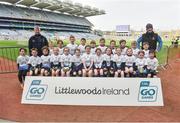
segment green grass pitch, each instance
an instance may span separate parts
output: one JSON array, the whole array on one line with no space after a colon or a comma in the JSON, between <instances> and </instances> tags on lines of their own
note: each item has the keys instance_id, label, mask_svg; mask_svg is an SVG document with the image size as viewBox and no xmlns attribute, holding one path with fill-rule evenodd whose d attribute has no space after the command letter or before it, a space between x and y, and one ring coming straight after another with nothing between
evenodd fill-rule
<instances>
[{"instance_id":1,"label":"green grass pitch","mask_svg":"<svg viewBox=\"0 0 180 123\"><path fill-rule=\"evenodd\" d=\"M15 61L19 53L18 53L19 48L16 47L27 47L27 43L21 43L18 41L10 41L2 40L4 41L0 41L0 57L4 57L8 59L13 60ZM168 53L167 55L168 50L168 46L172 45L171 44L171 41L164 41L163 43L163 47L161 51L157 54L157 57L159 61L159 64L165 64L167 60L167 57ZM130 46L130 43L132 42L128 41L127 42L127 46ZM66 39L64 42L65 46L68 42ZM111 41L106 41L106 45L109 45L109 42ZM79 40L75 42L77 42L78 45L80 42ZM87 41L88 44L91 41ZM15 48L10 48L10 47L14 47ZM97 40L97 44L98 46L98 42Z\"/></svg>"}]
</instances>

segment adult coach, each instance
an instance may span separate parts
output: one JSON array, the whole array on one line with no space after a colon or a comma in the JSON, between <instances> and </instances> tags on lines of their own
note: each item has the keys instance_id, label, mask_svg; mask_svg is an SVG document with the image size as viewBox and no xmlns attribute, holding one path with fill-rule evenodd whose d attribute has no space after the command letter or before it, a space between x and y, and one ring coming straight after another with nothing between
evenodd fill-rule
<instances>
[{"instance_id":1,"label":"adult coach","mask_svg":"<svg viewBox=\"0 0 180 123\"><path fill-rule=\"evenodd\" d=\"M149 44L149 50L151 50L160 51L162 47L163 43L161 37L156 33L154 33L153 29L153 25L151 24L147 24L146 27L146 33L141 36L137 41L138 48L140 49L142 48L143 50L142 46L144 42L148 42Z\"/></svg>"},{"instance_id":2,"label":"adult coach","mask_svg":"<svg viewBox=\"0 0 180 123\"><path fill-rule=\"evenodd\" d=\"M42 54L42 49L44 46L48 46L48 42L46 38L47 37L45 37L42 35L40 33L41 30L39 26L36 26L34 29L35 35L34 35L30 38L28 44L30 57L31 55L31 49L33 48L37 48L38 52L38 56L41 56Z\"/></svg>"}]
</instances>

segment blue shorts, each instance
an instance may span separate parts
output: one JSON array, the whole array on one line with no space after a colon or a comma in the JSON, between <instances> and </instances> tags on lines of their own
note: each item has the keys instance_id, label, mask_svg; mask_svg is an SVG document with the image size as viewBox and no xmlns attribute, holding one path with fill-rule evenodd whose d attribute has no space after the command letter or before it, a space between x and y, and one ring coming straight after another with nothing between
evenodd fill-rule
<instances>
[{"instance_id":1,"label":"blue shorts","mask_svg":"<svg viewBox=\"0 0 180 123\"><path fill-rule=\"evenodd\" d=\"M21 65L23 66L19 66L19 70L28 70L28 65Z\"/></svg>"}]
</instances>

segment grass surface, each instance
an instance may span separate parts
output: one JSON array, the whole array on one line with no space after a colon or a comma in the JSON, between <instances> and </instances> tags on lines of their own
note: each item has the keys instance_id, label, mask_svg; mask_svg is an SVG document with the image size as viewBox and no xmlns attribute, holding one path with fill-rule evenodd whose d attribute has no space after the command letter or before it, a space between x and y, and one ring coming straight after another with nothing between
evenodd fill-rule
<instances>
[{"instance_id":1,"label":"grass surface","mask_svg":"<svg viewBox=\"0 0 180 123\"><path fill-rule=\"evenodd\" d=\"M27 43L22 42L24 43L22 43L17 41L6 41L2 40L4 41L0 41L0 56L3 57L7 58L11 60L14 60L15 61L19 53L18 54L19 50L19 47L27 47ZM171 42L169 41L164 41L163 43L163 47L161 51L157 54L157 58L158 58L160 64L165 64L167 60L168 45L169 47L171 44ZM127 42L127 46L130 46L130 43L132 42L128 41ZM65 45L69 43L68 42L66 39L64 42ZM109 45L109 42L111 41L106 41L106 45ZM80 44L80 41L76 41L77 44ZM88 45L90 41L87 41L87 43ZM97 44L98 46L98 42L97 40ZM7 47L9 48L4 48ZM55 42L54 43L55 45ZM118 46L118 43L117 44ZM10 48L11 47L13 48Z\"/></svg>"}]
</instances>

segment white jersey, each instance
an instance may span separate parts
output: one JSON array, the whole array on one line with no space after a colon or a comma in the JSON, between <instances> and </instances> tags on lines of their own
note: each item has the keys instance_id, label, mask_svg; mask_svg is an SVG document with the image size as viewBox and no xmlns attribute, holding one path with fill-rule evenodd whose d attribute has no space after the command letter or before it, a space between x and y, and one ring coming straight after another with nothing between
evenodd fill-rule
<instances>
[{"instance_id":1,"label":"white jersey","mask_svg":"<svg viewBox=\"0 0 180 123\"><path fill-rule=\"evenodd\" d=\"M53 48L51 49L50 47L49 50L49 55L52 55L53 54Z\"/></svg>"},{"instance_id":2,"label":"white jersey","mask_svg":"<svg viewBox=\"0 0 180 123\"><path fill-rule=\"evenodd\" d=\"M114 49L116 48L112 49L112 53L115 54L116 54L116 49Z\"/></svg>"},{"instance_id":3,"label":"white jersey","mask_svg":"<svg viewBox=\"0 0 180 123\"><path fill-rule=\"evenodd\" d=\"M91 54L94 55L96 54L96 46L95 48L91 48Z\"/></svg>"},{"instance_id":4,"label":"white jersey","mask_svg":"<svg viewBox=\"0 0 180 123\"><path fill-rule=\"evenodd\" d=\"M120 55L115 54L112 59L114 63L115 62L118 68L119 67L121 66L121 65L124 61L124 56L122 55L118 56Z\"/></svg>"},{"instance_id":5,"label":"white jersey","mask_svg":"<svg viewBox=\"0 0 180 123\"><path fill-rule=\"evenodd\" d=\"M145 58L149 58L149 50L143 50L145 54L144 56Z\"/></svg>"},{"instance_id":6,"label":"white jersey","mask_svg":"<svg viewBox=\"0 0 180 123\"><path fill-rule=\"evenodd\" d=\"M61 59L60 55L56 55L52 54L50 58L50 62L54 64L52 65L59 65L60 61L61 63Z\"/></svg>"},{"instance_id":7,"label":"white jersey","mask_svg":"<svg viewBox=\"0 0 180 123\"><path fill-rule=\"evenodd\" d=\"M104 61L103 55L97 56L98 55L94 55L94 61L93 59L95 68L101 68L102 67L103 59Z\"/></svg>"},{"instance_id":8,"label":"white jersey","mask_svg":"<svg viewBox=\"0 0 180 123\"><path fill-rule=\"evenodd\" d=\"M154 59L148 58L147 59L147 68L152 70L156 70L158 66L158 62L157 58L152 58Z\"/></svg>"},{"instance_id":9,"label":"white jersey","mask_svg":"<svg viewBox=\"0 0 180 123\"><path fill-rule=\"evenodd\" d=\"M100 48L102 52L102 54L105 54L107 47L105 46L99 46L96 48Z\"/></svg>"},{"instance_id":10,"label":"white jersey","mask_svg":"<svg viewBox=\"0 0 180 123\"><path fill-rule=\"evenodd\" d=\"M32 56L29 58L28 65L29 63L32 67L36 67L36 66L41 64L41 58L38 56L34 57L36 56Z\"/></svg>"},{"instance_id":11,"label":"white jersey","mask_svg":"<svg viewBox=\"0 0 180 123\"><path fill-rule=\"evenodd\" d=\"M82 62L82 57L80 56L73 55L72 58L72 62L73 62L75 66L79 66Z\"/></svg>"},{"instance_id":12,"label":"white jersey","mask_svg":"<svg viewBox=\"0 0 180 123\"><path fill-rule=\"evenodd\" d=\"M147 59L143 58L142 59L138 58L137 58L135 63L138 68L139 69L140 69L147 65Z\"/></svg>"},{"instance_id":13,"label":"white jersey","mask_svg":"<svg viewBox=\"0 0 180 123\"><path fill-rule=\"evenodd\" d=\"M29 60L29 57L27 55L23 56L19 55L21 56L18 56L17 60L17 64L19 64L19 66L23 65L27 65Z\"/></svg>"},{"instance_id":14,"label":"white jersey","mask_svg":"<svg viewBox=\"0 0 180 123\"><path fill-rule=\"evenodd\" d=\"M103 59L106 63L106 64L109 68L111 65L111 63L113 55L109 55L105 54L103 56L104 59Z\"/></svg>"},{"instance_id":15,"label":"white jersey","mask_svg":"<svg viewBox=\"0 0 180 123\"><path fill-rule=\"evenodd\" d=\"M135 62L136 59L135 56L131 55L133 56L128 56L127 54L124 58L125 62L125 65L131 67L132 67Z\"/></svg>"},{"instance_id":16,"label":"white jersey","mask_svg":"<svg viewBox=\"0 0 180 123\"><path fill-rule=\"evenodd\" d=\"M58 46L59 51L59 55L62 55L63 53L64 48L59 48Z\"/></svg>"},{"instance_id":17,"label":"white jersey","mask_svg":"<svg viewBox=\"0 0 180 123\"><path fill-rule=\"evenodd\" d=\"M80 45L79 44L78 49L80 49L81 54L85 53L85 45Z\"/></svg>"},{"instance_id":18,"label":"white jersey","mask_svg":"<svg viewBox=\"0 0 180 123\"><path fill-rule=\"evenodd\" d=\"M29 57L27 55L23 56L19 55L21 56L18 56L17 61L18 66L19 64L19 70L27 70L28 69L28 65Z\"/></svg>"},{"instance_id":19,"label":"white jersey","mask_svg":"<svg viewBox=\"0 0 180 123\"><path fill-rule=\"evenodd\" d=\"M46 56L42 55L41 57L42 67L50 67L50 60L51 56L47 55L49 56Z\"/></svg>"},{"instance_id":20,"label":"white jersey","mask_svg":"<svg viewBox=\"0 0 180 123\"><path fill-rule=\"evenodd\" d=\"M133 53L133 54L137 59L138 57L138 53L140 50L138 48L134 49L132 47Z\"/></svg>"},{"instance_id":21,"label":"white jersey","mask_svg":"<svg viewBox=\"0 0 180 123\"><path fill-rule=\"evenodd\" d=\"M126 47L122 49L121 50L121 55L124 55L125 56L128 48Z\"/></svg>"},{"instance_id":22,"label":"white jersey","mask_svg":"<svg viewBox=\"0 0 180 123\"><path fill-rule=\"evenodd\" d=\"M69 55L62 54L64 55L61 55L61 62L63 67L71 67L72 61L72 57L69 53Z\"/></svg>"},{"instance_id":23,"label":"white jersey","mask_svg":"<svg viewBox=\"0 0 180 123\"><path fill-rule=\"evenodd\" d=\"M93 61L93 59L94 59L92 54L90 54L84 53L82 56L82 61L86 63L85 64L88 68L90 66Z\"/></svg>"},{"instance_id":24,"label":"white jersey","mask_svg":"<svg viewBox=\"0 0 180 123\"><path fill-rule=\"evenodd\" d=\"M71 56L72 55L74 55L75 51L78 47L78 45L76 44L71 44L71 43L66 46L69 48Z\"/></svg>"}]
</instances>

